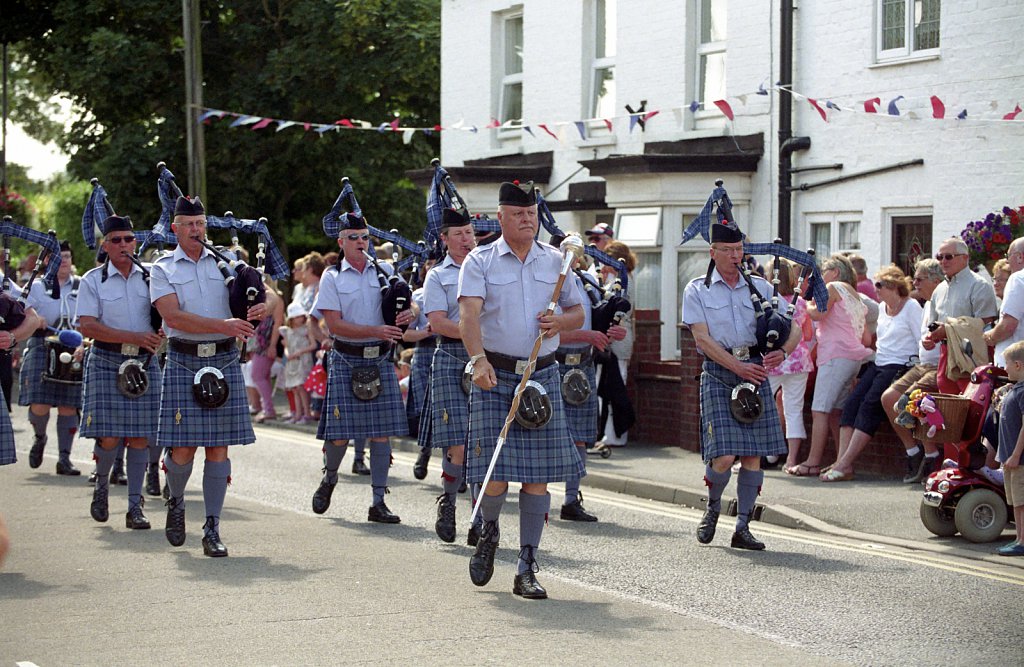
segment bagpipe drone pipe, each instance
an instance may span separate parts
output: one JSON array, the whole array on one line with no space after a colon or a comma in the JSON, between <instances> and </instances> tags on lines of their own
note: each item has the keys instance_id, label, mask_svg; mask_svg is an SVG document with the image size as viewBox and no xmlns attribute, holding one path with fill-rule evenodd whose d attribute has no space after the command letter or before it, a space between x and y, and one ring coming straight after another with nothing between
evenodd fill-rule
<instances>
[{"instance_id":1,"label":"bagpipe drone pipe","mask_svg":"<svg viewBox=\"0 0 1024 667\"><path fill-rule=\"evenodd\" d=\"M762 355L781 348L790 335L796 299L803 294L799 286L795 291L793 301L788 307L779 307L779 282L780 256L803 266L799 284L808 283L810 292L804 298L815 300L818 309L823 312L827 310L828 292L816 264L813 250L803 252L784 244L778 239L772 243L750 243L739 230L732 213L733 206L721 180L717 180L713 191L702 210L684 232L680 246L700 234L707 242L711 243L713 224L723 224L734 230L742 241L745 255L767 255L774 256L775 275L773 281L773 292L770 299L765 298L755 285L749 265L742 261L737 268L748 286L756 317L756 334L758 348ZM712 258L705 279L705 286L710 285L715 264ZM717 223L712 222L711 217L713 210L717 218Z\"/></svg>"},{"instance_id":2,"label":"bagpipe drone pipe","mask_svg":"<svg viewBox=\"0 0 1024 667\"><path fill-rule=\"evenodd\" d=\"M375 269L380 287L382 316L385 324L395 327L398 314L412 307L412 289L409 283L402 279L400 273L408 267L412 272L410 281L415 282L418 278L420 264L428 259L426 244L409 241L394 230L387 232L372 226L366 222L350 181L346 176L341 179L342 188L331 209L322 219L324 234L335 240L349 221L357 221L360 230L364 224L368 233L378 239L391 242L396 249L392 257L394 264L392 273L388 273L378 261L372 243L364 253ZM399 247L410 253L408 257L400 259L397 251ZM344 255L339 255L338 264L342 261ZM404 332L409 325L401 325Z\"/></svg>"},{"instance_id":3,"label":"bagpipe drone pipe","mask_svg":"<svg viewBox=\"0 0 1024 667\"><path fill-rule=\"evenodd\" d=\"M478 241L478 245L487 245L501 236L501 229L498 221L481 214L471 214L465 201L461 196L450 175L435 157L431 162L434 172L427 198L426 211L427 224L424 233L424 240L430 257L438 261L442 260L445 250L440 234L445 209L450 209L459 213L471 222Z\"/></svg>"},{"instance_id":4,"label":"bagpipe drone pipe","mask_svg":"<svg viewBox=\"0 0 1024 667\"><path fill-rule=\"evenodd\" d=\"M4 275L0 290L6 293L11 290L10 269L10 244L8 240L12 237L27 240L41 247L28 280L17 300L24 308L33 282L43 273L43 280L54 284L61 262L60 246L55 230L50 230L46 233L29 228L14 222L11 216L4 216L0 224L0 241L3 245L3 267Z\"/></svg>"}]
</instances>

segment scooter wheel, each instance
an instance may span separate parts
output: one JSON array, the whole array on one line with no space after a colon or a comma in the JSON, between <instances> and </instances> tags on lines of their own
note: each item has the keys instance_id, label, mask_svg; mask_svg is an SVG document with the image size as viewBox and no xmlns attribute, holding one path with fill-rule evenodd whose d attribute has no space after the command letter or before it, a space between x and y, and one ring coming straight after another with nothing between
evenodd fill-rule
<instances>
[{"instance_id":1,"label":"scooter wheel","mask_svg":"<svg viewBox=\"0 0 1024 667\"><path fill-rule=\"evenodd\" d=\"M937 536L944 537L949 537L955 535L957 530L952 514L949 510L935 507L925 504L923 501L920 506L920 517L923 524L930 532Z\"/></svg>"},{"instance_id":2,"label":"scooter wheel","mask_svg":"<svg viewBox=\"0 0 1024 667\"><path fill-rule=\"evenodd\" d=\"M601 456L603 459L607 459L611 457L612 454L611 449L606 446L601 451Z\"/></svg>"},{"instance_id":3,"label":"scooter wheel","mask_svg":"<svg viewBox=\"0 0 1024 667\"><path fill-rule=\"evenodd\" d=\"M992 542L999 537L1007 523L1007 508L1005 500L997 493L989 489L976 489L966 492L958 501L954 515L954 520L959 533L971 542L980 543Z\"/></svg>"}]
</instances>

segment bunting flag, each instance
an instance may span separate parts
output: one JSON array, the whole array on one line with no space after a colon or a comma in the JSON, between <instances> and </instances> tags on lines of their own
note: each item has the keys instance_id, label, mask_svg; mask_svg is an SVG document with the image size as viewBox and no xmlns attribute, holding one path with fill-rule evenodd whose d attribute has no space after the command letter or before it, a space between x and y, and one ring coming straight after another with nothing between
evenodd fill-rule
<instances>
[{"instance_id":1,"label":"bunting flag","mask_svg":"<svg viewBox=\"0 0 1024 667\"><path fill-rule=\"evenodd\" d=\"M1022 110L1021 105L1017 104L1013 112L1007 114L1001 119L1011 121L1015 119L1020 114Z\"/></svg>"},{"instance_id":2,"label":"bunting flag","mask_svg":"<svg viewBox=\"0 0 1024 667\"><path fill-rule=\"evenodd\" d=\"M587 139L585 123L582 121L575 121L574 124L582 140L586 140Z\"/></svg>"},{"instance_id":3,"label":"bunting flag","mask_svg":"<svg viewBox=\"0 0 1024 667\"><path fill-rule=\"evenodd\" d=\"M930 98L933 112L932 116L937 119L941 119L945 117L945 107L940 98L933 94Z\"/></svg>"},{"instance_id":4,"label":"bunting flag","mask_svg":"<svg viewBox=\"0 0 1024 667\"><path fill-rule=\"evenodd\" d=\"M867 113L877 113L877 107L880 103L882 99L876 97L871 99L863 101L864 108Z\"/></svg>"},{"instance_id":5,"label":"bunting flag","mask_svg":"<svg viewBox=\"0 0 1024 667\"><path fill-rule=\"evenodd\" d=\"M548 128L546 124L539 124L538 126L554 139L557 141L559 139L557 135Z\"/></svg>"},{"instance_id":6,"label":"bunting flag","mask_svg":"<svg viewBox=\"0 0 1024 667\"><path fill-rule=\"evenodd\" d=\"M725 99L713 101L713 103L730 121L734 121L734 114L732 109L730 105Z\"/></svg>"},{"instance_id":7,"label":"bunting flag","mask_svg":"<svg viewBox=\"0 0 1024 667\"><path fill-rule=\"evenodd\" d=\"M612 122L610 119L602 119L606 126L609 132L613 131L613 127Z\"/></svg>"},{"instance_id":8,"label":"bunting flag","mask_svg":"<svg viewBox=\"0 0 1024 667\"><path fill-rule=\"evenodd\" d=\"M897 103L901 100L905 99L903 95L899 95L888 103L888 114L892 116L899 116L900 112Z\"/></svg>"},{"instance_id":9,"label":"bunting flag","mask_svg":"<svg viewBox=\"0 0 1024 667\"><path fill-rule=\"evenodd\" d=\"M816 110L821 117L823 121L827 122L828 120L826 112L819 104L815 99L811 98L807 98L807 100L812 107Z\"/></svg>"}]
</instances>

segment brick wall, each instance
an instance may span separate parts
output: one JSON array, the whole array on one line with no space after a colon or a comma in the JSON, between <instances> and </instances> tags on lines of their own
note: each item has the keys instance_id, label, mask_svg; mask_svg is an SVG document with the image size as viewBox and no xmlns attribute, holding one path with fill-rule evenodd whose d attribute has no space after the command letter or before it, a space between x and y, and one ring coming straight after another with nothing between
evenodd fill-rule
<instances>
[{"instance_id":1,"label":"brick wall","mask_svg":"<svg viewBox=\"0 0 1024 667\"><path fill-rule=\"evenodd\" d=\"M637 422L631 431L631 438L654 444L679 447L696 452L700 451L699 383L695 378L699 375L702 359L695 346L692 335L685 326L680 327L682 359L678 360L664 360L660 358L660 331L663 324L658 311L638 309L635 313L636 339L629 377L629 390L637 415ZM857 461L856 472L890 477L903 476L905 459L904 448L888 425L884 424ZM828 464L835 459L835 444L830 438L823 461ZM811 427L810 396L809 391L804 416L808 434ZM810 442L805 441L800 456L806 456Z\"/></svg>"}]
</instances>

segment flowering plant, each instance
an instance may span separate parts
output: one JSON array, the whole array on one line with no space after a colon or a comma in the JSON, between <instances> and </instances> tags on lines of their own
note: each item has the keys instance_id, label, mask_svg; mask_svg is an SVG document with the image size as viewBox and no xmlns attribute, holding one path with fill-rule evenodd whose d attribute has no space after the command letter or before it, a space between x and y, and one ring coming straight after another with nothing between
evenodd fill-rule
<instances>
[{"instance_id":1,"label":"flowering plant","mask_svg":"<svg viewBox=\"0 0 1024 667\"><path fill-rule=\"evenodd\" d=\"M988 213L983 220L969 222L961 233L962 238L969 247L971 265L990 264L994 261L1005 257L1010 243L1015 239L1024 235L1024 205L1017 208L1004 207L1000 212Z\"/></svg>"},{"instance_id":2,"label":"flowering plant","mask_svg":"<svg viewBox=\"0 0 1024 667\"><path fill-rule=\"evenodd\" d=\"M0 216L10 216L17 222L23 224L27 223L26 217L31 208L31 206L25 197L13 190L8 190L0 189Z\"/></svg>"}]
</instances>

